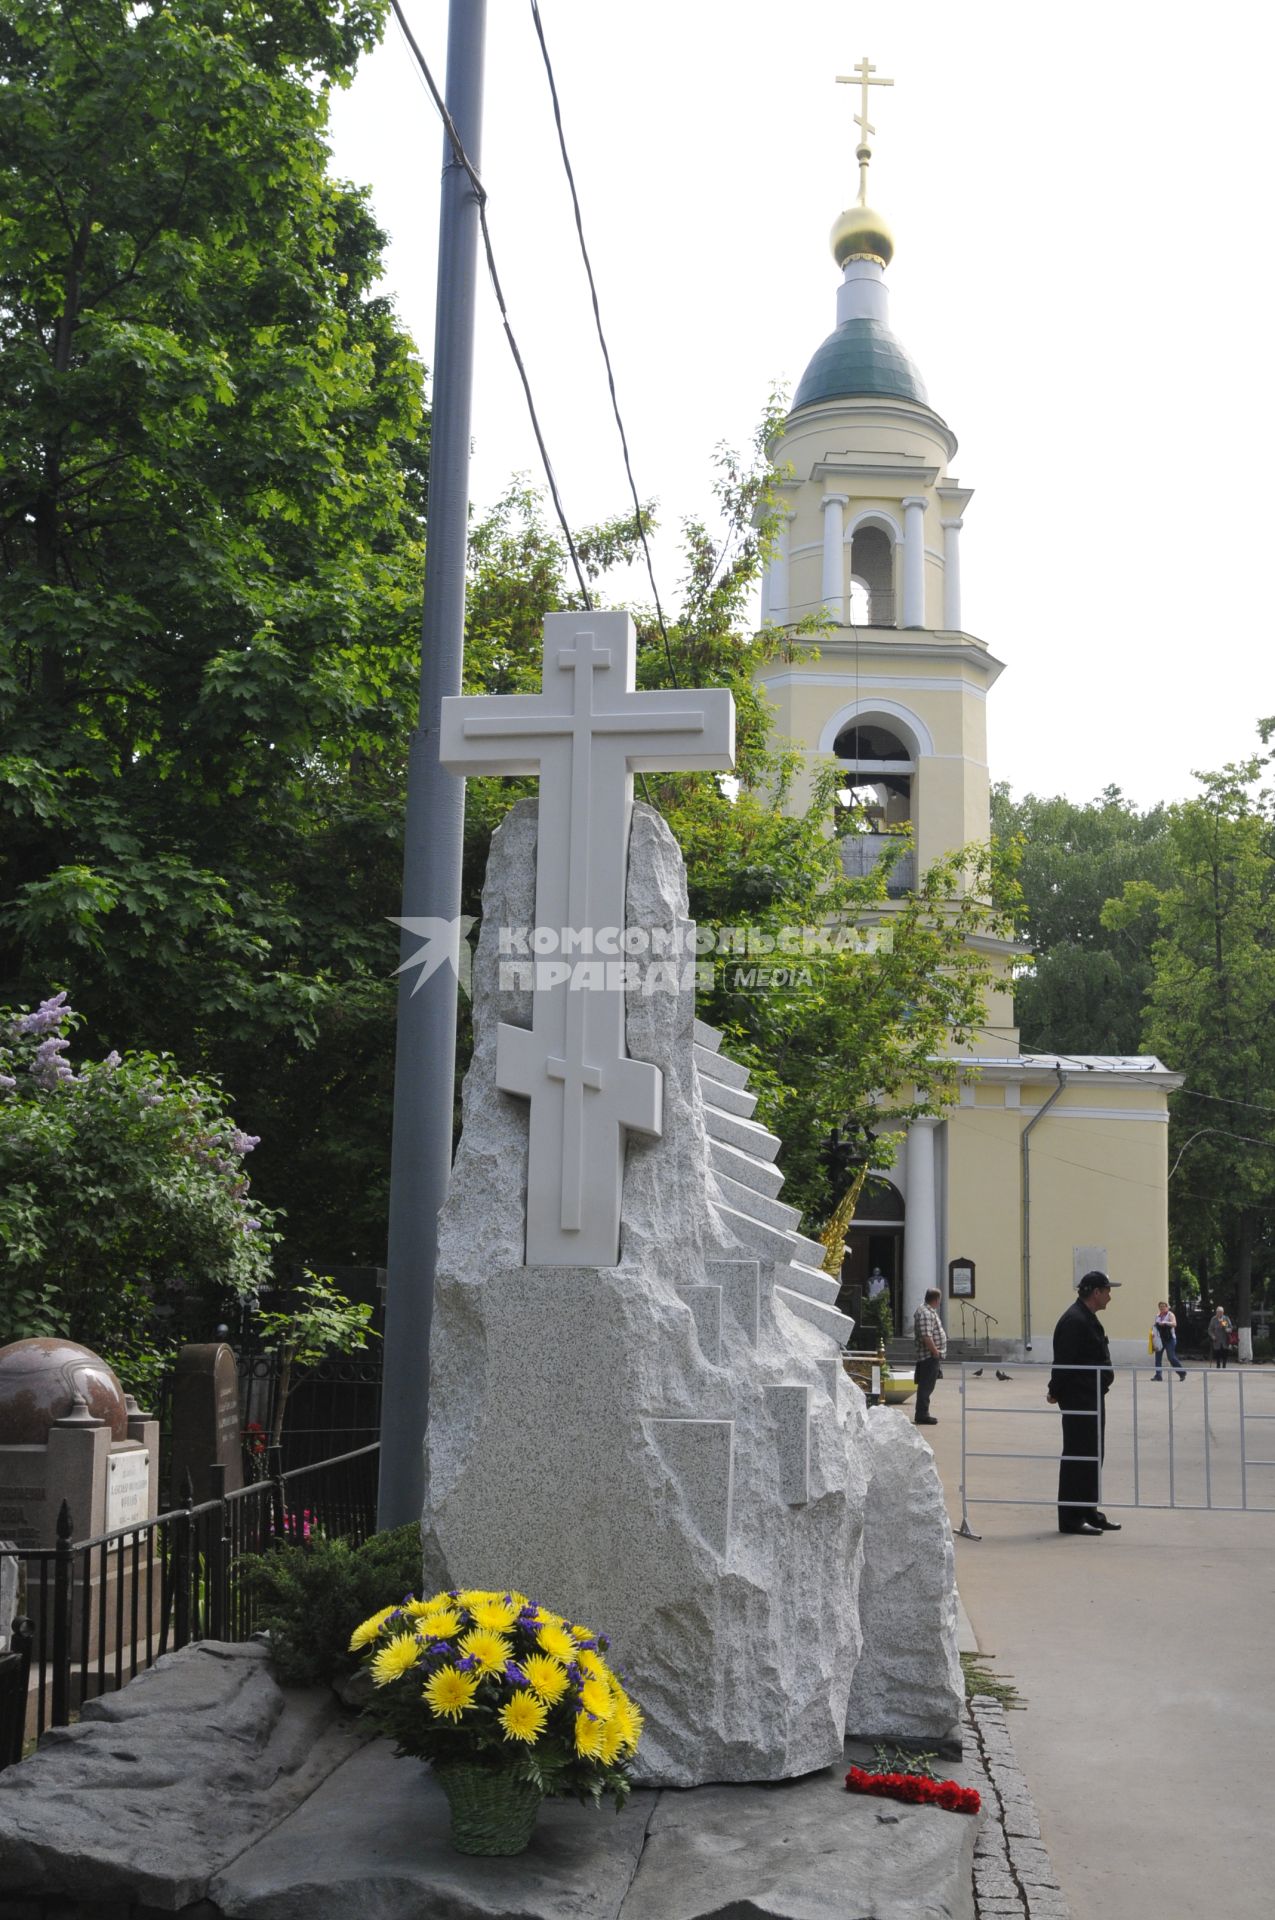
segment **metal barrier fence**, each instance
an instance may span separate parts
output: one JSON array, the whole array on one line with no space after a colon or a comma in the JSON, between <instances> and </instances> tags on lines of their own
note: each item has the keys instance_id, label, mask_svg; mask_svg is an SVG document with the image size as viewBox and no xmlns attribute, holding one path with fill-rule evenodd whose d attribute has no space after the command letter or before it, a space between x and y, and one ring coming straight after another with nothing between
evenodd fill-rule
<instances>
[{"instance_id":1,"label":"metal barrier fence","mask_svg":"<svg viewBox=\"0 0 1275 1920\"><path fill-rule=\"evenodd\" d=\"M0 1769L20 1755L24 1738L38 1737L47 1726L65 1726L83 1701L117 1690L166 1653L201 1639L245 1640L256 1630L253 1597L241 1571L242 1557L284 1542L324 1538L360 1543L376 1530L378 1444L283 1473L276 1457L269 1477L237 1491L220 1493L198 1505L189 1491L184 1505L143 1523L75 1543L73 1517L63 1501L53 1548L15 1550L25 1573L24 1618L15 1623L13 1672L0 1675L0 1704L21 1693L0 1710ZM18 1657L30 1670L17 1677Z\"/></svg>"},{"instance_id":2,"label":"metal barrier fence","mask_svg":"<svg viewBox=\"0 0 1275 1920\"><path fill-rule=\"evenodd\" d=\"M961 1429L961 1535L978 1540L969 1521L970 1506L1057 1507L1275 1513L1275 1481L1260 1470L1275 1469L1275 1436L1264 1439L1275 1416L1275 1368L1185 1366L1174 1370L1164 1361L1161 1380L1155 1380L1151 1365L1115 1365L1103 1412L1104 1449L1097 1444L1096 1378L1105 1370L1095 1366L1055 1368L1051 1362L1007 1358L994 1373L967 1360L960 1363ZM1056 1438L1047 1452L1016 1445L1022 1422L1048 1420L1052 1434L1063 1416L1096 1423L1093 1447L1062 1454ZM1058 1470L1061 1462L1096 1469L1097 1499L1059 1499ZM1046 1382L1054 1372L1084 1377L1089 1405L1064 1408L1046 1401ZM1039 1486L1023 1489L1034 1478L1031 1463L1047 1463ZM1037 1395L1036 1404L1021 1404L1025 1385ZM1013 1388L1013 1405L1006 1402L1006 1390Z\"/></svg>"}]
</instances>

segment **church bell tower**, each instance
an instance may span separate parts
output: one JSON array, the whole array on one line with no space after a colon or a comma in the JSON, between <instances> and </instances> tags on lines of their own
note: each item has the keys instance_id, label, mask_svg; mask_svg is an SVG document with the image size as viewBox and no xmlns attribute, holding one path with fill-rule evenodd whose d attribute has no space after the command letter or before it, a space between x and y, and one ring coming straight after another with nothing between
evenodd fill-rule
<instances>
[{"instance_id":1,"label":"church bell tower","mask_svg":"<svg viewBox=\"0 0 1275 1920\"><path fill-rule=\"evenodd\" d=\"M831 233L832 253L841 274L834 329L814 353L797 387L787 419L768 450L781 478L781 531L763 583L763 621L783 626L814 616L826 622L815 659L799 664L772 662L758 675L775 710L777 732L805 749L812 774L833 758L858 802L855 830L842 841L847 872L867 873L894 841L900 850L889 884L900 895L934 859L990 835L986 697L1003 666L963 624L959 544L971 493L952 472L957 438L930 402L920 373L891 330L886 273L895 248L888 224L867 203L869 88L888 85L865 60L844 82L861 88L858 202L839 214Z\"/></svg>"}]
</instances>

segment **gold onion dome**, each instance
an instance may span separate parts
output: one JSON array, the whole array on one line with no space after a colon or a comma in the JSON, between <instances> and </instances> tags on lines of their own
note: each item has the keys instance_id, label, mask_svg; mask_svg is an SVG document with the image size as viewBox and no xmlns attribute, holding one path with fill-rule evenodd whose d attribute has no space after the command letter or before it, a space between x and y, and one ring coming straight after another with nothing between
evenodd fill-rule
<instances>
[{"instance_id":1,"label":"gold onion dome","mask_svg":"<svg viewBox=\"0 0 1275 1920\"><path fill-rule=\"evenodd\" d=\"M839 268L852 258L864 257L876 260L884 267L888 265L894 253L894 241L888 225L878 213L864 205L856 205L843 211L834 223L830 238L833 255Z\"/></svg>"}]
</instances>

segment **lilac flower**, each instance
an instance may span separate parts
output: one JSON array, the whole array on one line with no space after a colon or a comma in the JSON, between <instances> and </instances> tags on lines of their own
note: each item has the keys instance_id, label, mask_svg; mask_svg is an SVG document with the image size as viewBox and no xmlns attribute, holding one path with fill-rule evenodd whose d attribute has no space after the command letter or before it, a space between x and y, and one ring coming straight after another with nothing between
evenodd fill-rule
<instances>
[{"instance_id":1,"label":"lilac flower","mask_svg":"<svg viewBox=\"0 0 1275 1920\"><path fill-rule=\"evenodd\" d=\"M101 1063L104 1068L111 1070L118 1068L121 1064L121 1057L117 1050L112 1049Z\"/></svg>"},{"instance_id":2,"label":"lilac flower","mask_svg":"<svg viewBox=\"0 0 1275 1920\"><path fill-rule=\"evenodd\" d=\"M9 1090L15 1087L17 1083L15 1078L7 1074L0 1073L0 1089Z\"/></svg>"},{"instance_id":3,"label":"lilac flower","mask_svg":"<svg viewBox=\"0 0 1275 1920\"><path fill-rule=\"evenodd\" d=\"M60 1026L63 1020L73 1011L65 1005L67 995L65 991L43 1001L37 1009L21 1017L17 1023L17 1031L23 1034L38 1035Z\"/></svg>"},{"instance_id":4,"label":"lilac flower","mask_svg":"<svg viewBox=\"0 0 1275 1920\"><path fill-rule=\"evenodd\" d=\"M58 1056L71 1044L65 1037L53 1035L42 1041L37 1049L30 1068L31 1076L42 1090L51 1090L64 1083L72 1081L76 1078L69 1064Z\"/></svg>"},{"instance_id":5,"label":"lilac flower","mask_svg":"<svg viewBox=\"0 0 1275 1920\"><path fill-rule=\"evenodd\" d=\"M230 1141L230 1150L239 1156L253 1151L260 1142L260 1136L252 1136L235 1127L231 1132Z\"/></svg>"}]
</instances>

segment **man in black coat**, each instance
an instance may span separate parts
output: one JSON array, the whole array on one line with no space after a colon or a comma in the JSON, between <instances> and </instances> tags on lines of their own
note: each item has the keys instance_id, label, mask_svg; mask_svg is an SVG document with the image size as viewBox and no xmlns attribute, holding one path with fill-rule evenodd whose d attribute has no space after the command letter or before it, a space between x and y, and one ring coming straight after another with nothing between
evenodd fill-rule
<instances>
[{"instance_id":1,"label":"man in black coat","mask_svg":"<svg viewBox=\"0 0 1275 1920\"><path fill-rule=\"evenodd\" d=\"M1105 1396L1114 1380L1108 1339L1097 1317L1109 1304L1114 1283L1104 1272L1090 1271L1079 1282L1076 1301L1060 1316L1053 1334L1053 1366L1046 1398L1062 1409L1062 1455L1059 1474L1058 1523L1060 1532L1095 1535L1120 1528L1099 1510L1100 1466L1105 1450Z\"/></svg>"}]
</instances>

